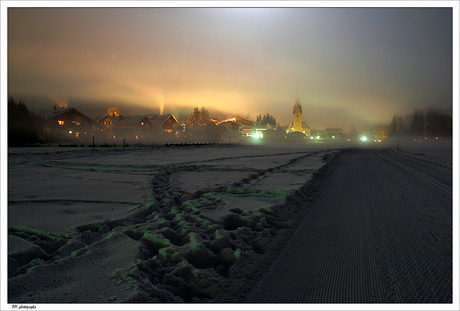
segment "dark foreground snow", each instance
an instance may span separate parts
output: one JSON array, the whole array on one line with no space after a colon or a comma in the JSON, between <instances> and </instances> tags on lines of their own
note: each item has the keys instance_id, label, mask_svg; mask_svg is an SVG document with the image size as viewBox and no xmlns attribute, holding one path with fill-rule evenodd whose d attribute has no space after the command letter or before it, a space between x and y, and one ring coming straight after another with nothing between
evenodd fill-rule
<instances>
[{"instance_id":1,"label":"dark foreground snow","mask_svg":"<svg viewBox=\"0 0 460 311\"><path fill-rule=\"evenodd\" d=\"M9 154L8 225L8 303L184 302L217 302L263 260L273 247L298 225L298 216L304 204L314 193L313 182L342 149L288 146L289 145L283 147L241 146L163 147L105 151L45 149L11 149Z\"/></svg>"},{"instance_id":2,"label":"dark foreground snow","mask_svg":"<svg viewBox=\"0 0 460 311\"><path fill-rule=\"evenodd\" d=\"M403 188L394 187L379 197L370 192L353 196L327 191L331 182L348 184L349 180L331 178L331 169L339 166L343 149L330 146L285 146L276 148L264 146L212 146L143 148L126 150L49 150L11 149L9 153L8 202L8 304L143 302L151 303L194 302L448 302L452 294L445 282L432 296L415 289L424 299L406 295L397 276L400 269L413 271L428 259L444 260L442 265L434 261L430 276L446 278L452 265L449 251L449 204L452 200L452 185L439 180L452 165L438 163L430 168L436 176L423 172L417 174L418 161L437 162L405 151L394 152L388 161L395 172L405 171L416 180L430 183L426 192L451 190L437 204L426 212L423 197L417 210L406 210L395 220L401 201L417 204L406 197L407 192L416 197L421 190L417 184L399 180ZM377 191L388 184L381 174L392 175L381 165L385 160L379 158L374 169L380 168L380 173L371 173L359 165L345 175ZM409 273L406 277L426 290L430 275L418 280ZM316 277L307 278L295 269L296 265L309 268ZM394 296L378 291L379 286L389 288L397 283ZM291 248L307 250L310 254L294 255L287 253ZM363 261L368 261L367 271L352 273ZM429 217L440 217L435 210L444 207L443 217L435 221L428 221ZM284 276L292 273L296 281L277 282ZM329 208L321 208L323 198L329 198ZM388 209L372 208L367 205L381 207L382 200ZM299 239L306 244L294 245ZM367 250L360 250L354 241ZM436 256L441 248L443 257ZM420 222L424 231L417 229ZM426 244L433 248L420 248Z\"/></svg>"}]
</instances>

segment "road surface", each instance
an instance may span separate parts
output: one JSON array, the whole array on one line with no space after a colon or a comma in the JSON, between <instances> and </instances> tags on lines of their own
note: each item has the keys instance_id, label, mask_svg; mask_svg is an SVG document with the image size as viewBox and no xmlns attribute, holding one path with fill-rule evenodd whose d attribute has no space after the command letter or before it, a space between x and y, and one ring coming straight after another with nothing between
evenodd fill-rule
<instances>
[{"instance_id":1,"label":"road surface","mask_svg":"<svg viewBox=\"0 0 460 311\"><path fill-rule=\"evenodd\" d=\"M370 150L354 149L343 153L324 191L317 200L289 243L264 277L249 295L250 302L267 303L381 303L452 303L452 169L402 155L394 150Z\"/></svg>"}]
</instances>

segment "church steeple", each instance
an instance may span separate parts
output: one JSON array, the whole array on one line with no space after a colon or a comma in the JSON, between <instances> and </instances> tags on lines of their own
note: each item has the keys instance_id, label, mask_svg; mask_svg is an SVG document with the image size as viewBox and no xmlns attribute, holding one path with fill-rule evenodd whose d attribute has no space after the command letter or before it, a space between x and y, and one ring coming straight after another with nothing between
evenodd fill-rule
<instances>
[{"instance_id":1,"label":"church steeple","mask_svg":"<svg viewBox=\"0 0 460 311\"><path fill-rule=\"evenodd\" d=\"M291 125L287 131L288 133L293 132L300 132L306 135L306 136L310 136L311 131L310 130L309 126L302 120L302 105L301 105L297 93L297 98L293 107L293 121Z\"/></svg>"},{"instance_id":2,"label":"church steeple","mask_svg":"<svg viewBox=\"0 0 460 311\"><path fill-rule=\"evenodd\" d=\"M302 114L302 107L298 99L297 99L293 108L293 114L296 114L296 110L297 110L301 113L299 114Z\"/></svg>"},{"instance_id":3,"label":"church steeple","mask_svg":"<svg viewBox=\"0 0 460 311\"><path fill-rule=\"evenodd\" d=\"M297 99L293 108L293 127L295 131L301 131L302 127L302 107L300 104L299 100Z\"/></svg>"}]
</instances>

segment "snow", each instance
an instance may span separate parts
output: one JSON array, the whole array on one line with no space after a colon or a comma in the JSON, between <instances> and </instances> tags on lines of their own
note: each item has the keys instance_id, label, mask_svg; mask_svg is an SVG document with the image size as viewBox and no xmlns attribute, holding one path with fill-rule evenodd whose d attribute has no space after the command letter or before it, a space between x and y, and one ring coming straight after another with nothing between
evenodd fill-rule
<instances>
[{"instance_id":1,"label":"snow","mask_svg":"<svg viewBox=\"0 0 460 311\"><path fill-rule=\"evenodd\" d=\"M439 163L443 163L447 165L452 166L453 153L453 146L452 139L442 138L429 138L404 138L399 140L399 149L413 156L424 158L428 160L432 160ZM398 142L392 142L394 147L398 146Z\"/></svg>"},{"instance_id":2,"label":"snow","mask_svg":"<svg viewBox=\"0 0 460 311\"><path fill-rule=\"evenodd\" d=\"M280 146L226 145L131 147L124 151L120 148L10 148L8 152L8 203L9 303L174 302L212 302L219 297L243 274L251 271L251 263L257 263L273 242L290 223L289 217L298 213L302 200L307 200L309 183L318 171L327 165L331 155L340 153L343 147L324 144L299 145L288 144ZM298 196L297 190L303 187L305 194ZM286 204L292 197L296 198L293 203Z\"/></svg>"}]
</instances>

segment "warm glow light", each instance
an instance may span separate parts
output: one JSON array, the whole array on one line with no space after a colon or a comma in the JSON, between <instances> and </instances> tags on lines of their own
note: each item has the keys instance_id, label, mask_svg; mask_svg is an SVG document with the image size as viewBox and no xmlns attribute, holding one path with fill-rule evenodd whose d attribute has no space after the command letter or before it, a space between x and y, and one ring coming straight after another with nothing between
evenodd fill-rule
<instances>
[{"instance_id":1,"label":"warm glow light","mask_svg":"<svg viewBox=\"0 0 460 311\"><path fill-rule=\"evenodd\" d=\"M421 15L418 9L374 10L378 20L390 25L397 23L399 31L395 31L392 27L381 29L378 23L366 24L366 10L338 9L345 19L326 18L334 15L336 10L296 9L294 14L287 13L291 8L249 9L219 8L168 10L151 8L117 9L32 8L27 10L12 8L8 12L8 69L8 93L19 100L22 96L39 97L26 104L47 100L60 107L72 106L90 114L92 109L106 109L112 105L122 105L125 114L190 114L194 107L206 107L212 116L225 118L235 115L254 116L270 112L283 126L290 124L293 116L292 109L296 95L305 106L305 121L316 128L325 128L324 124L348 128L355 123L359 127L372 122L387 122L401 109L410 111L416 103L440 99L446 109L452 106L451 92L442 86L451 83L452 52L450 47L452 14L449 8L428 9ZM305 52L305 44L299 44L299 35L285 36L292 32L292 24L303 37L315 38L314 49L309 50L309 57L295 57ZM355 59L345 52L336 52L336 62L329 62L329 51L349 51L351 43L351 49L362 51L366 62L355 63ZM366 80L362 73L368 71L389 73ZM427 73L422 81L412 70L415 66ZM393 55L401 55L401 66L395 66ZM433 66L425 59L436 59L443 63ZM373 42L379 53L367 48L368 42ZM329 33L330 28L341 27L344 31ZM429 28L429 33L422 27L412 27L419 22ZM427 53L406 53L413 48ZM45 42L37 33L53 39ZM392 38L394 45L387 46L387 38ZM53 74L43 75L50 68L54 68ZM112 23L116 19L122 19L125 23ZM354 32L365 27L370 31ZM267 62L272 59L284 59L278 62ZM427 50L425 45L438 47ZM420 37L424 40L407 40ZM134 42L131 34L137 34ZM153 33L149 29L161 30ZM275 19L278 26L273 28ZM249 33L252 39L247 41Z\"/></svg>"},{"instance_id":2,"label":"warm glow light","mask_svg":"<svg viewBox=\"0 0 460 311\"><path fill-rule=\"evenodd\" d=\"M65 125L64 124L64 121L58 120L58 124L61 126Z\"/></svg>"}]
</instances>

